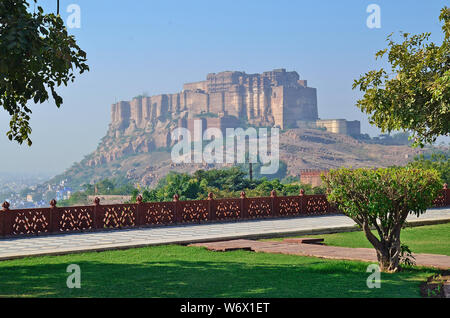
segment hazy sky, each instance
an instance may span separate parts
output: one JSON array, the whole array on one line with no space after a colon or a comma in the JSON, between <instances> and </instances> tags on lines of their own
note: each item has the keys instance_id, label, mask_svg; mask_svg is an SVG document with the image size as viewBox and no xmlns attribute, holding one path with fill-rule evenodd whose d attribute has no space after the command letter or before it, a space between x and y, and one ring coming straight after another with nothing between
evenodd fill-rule
<instances>
[{"instance_id":1,"label":"hazy sky","mask_svg":"<svg viewBox=\"0 0 450 318\"><path fill-rule=\"evenodd\" d=\"M59 173L94 150L107 130L110 119L110 104L120 100L128 100L144 92L148 94L173 93L180 91L184 82L205 80L207 73L233 70L257 73L278 68L297 71L302 79L307 79L309 86L317 88L319 113L320 118L343 118L362 121L362 132L375 135L380 132L368 124L366 117L354 105L361 94L351 89L352 81L367 70L384 65L373 60L375 52L386 47L386 36L392 32L403 31L413 33L432 32L432 40L441 44L442 33L438 18L440 9L448 2L435 0L421 1L323 1L265 0L185 1L61 0L61 14L65 21L70 14L65 11L70 4L77 4L81 9L81 29L68 29L87 53L91 71L80 76L68 87L59 90L65 100L62 109L57 109L53 102L33 106L32 127L32 147L20 146L8 141L5 134L8 129L9 118L6 112L0 110L0 171ZM381 28L369 29L366 25L367 14L366 9L369 4L378 4L381 9ZM46 11L56 11L56 0L39 0Z\"/></svg>"}]
</instances>

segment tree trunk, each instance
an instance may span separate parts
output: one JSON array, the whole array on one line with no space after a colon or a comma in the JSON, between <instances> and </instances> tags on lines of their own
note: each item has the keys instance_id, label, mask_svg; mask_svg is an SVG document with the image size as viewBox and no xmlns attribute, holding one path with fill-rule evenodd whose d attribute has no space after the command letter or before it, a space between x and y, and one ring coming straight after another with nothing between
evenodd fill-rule
<instances>
[{"instance_id":1,"label":"tree trunk","mask_svg":"<svg viewBox=\"0 0 450 318\"><path fill-rule=\"evenodd\" d=\"M382 246L380 248L376 248L377 256L381 271L386 272L396 272L401 268L399 267L401 252L399 235L390 241L382 241L381 244Z\"/></svg>"},{"instance_id":2,"label":"tree trunk","mask_svg":"<svg viewBox=\"0 0 450 318\"><path fill-rule=\"evenodd\" d=\"M381 237L378 239L372 232L369 226L370 222L366 219L367 220L362 220L355 218L355 222L361 226L364 232L366 237L376 250L378 262L379 262L380 270L384 272L395 272L399 270L399 266L401 253L400 234L401 229L401 225L403 222L397 225L392 231L393 231L390 236L388 233L379 233Z\"/></svg>"}]
</instances>

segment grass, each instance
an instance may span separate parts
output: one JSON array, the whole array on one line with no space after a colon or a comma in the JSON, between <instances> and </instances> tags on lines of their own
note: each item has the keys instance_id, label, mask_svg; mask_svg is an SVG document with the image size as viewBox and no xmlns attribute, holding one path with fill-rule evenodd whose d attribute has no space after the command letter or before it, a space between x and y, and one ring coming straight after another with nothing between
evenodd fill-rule
<instances>
[{"instance_id":1,"label":"grass","mask_svg":"<svg viewBox=\"0 0 450 318\"><path fill-rule=\"evenodd\" d=\"M450 256L450 223L446 223L444 224L414 227L407 227L401 231L401 243L409 246L413 253L419 253L440 254ZM350 232L316 235L308 235L305 237L317 237L324 238L325 245L348 247L363 247L372 248L374 247L370 244L362 231L355 232ZM270 240L282 240L285 238L278 238Z\"/></svg>"},{"instance_id":2,"label":"grass","mask_svg":"<svg viewBox=\"0 0 450 318\"><path fill-rule=\"evenodd\" d=\"M424 268L412 268L400 273L389 274L381 273L381 289L368 289L365 283L370 273L365 272L369 263L350 261L328 260L310 257L276 254L256 253L248 251L212 252L200 247L189 247L174 245L162 246L123 250L66 255L28 258L0 262L0 297L7 297L420 297L419 284L438 271ZM66 287L66 281L69 275L66 271L69 264L78 264L81 269L81 289L70 289Z\"/></svg>"}]
</instances>

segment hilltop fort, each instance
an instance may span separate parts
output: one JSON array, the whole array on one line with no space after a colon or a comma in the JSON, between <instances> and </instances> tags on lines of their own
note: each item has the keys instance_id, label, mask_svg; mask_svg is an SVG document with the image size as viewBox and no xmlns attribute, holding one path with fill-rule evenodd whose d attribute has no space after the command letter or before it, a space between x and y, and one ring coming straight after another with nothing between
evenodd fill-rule
<instances>
[{"instance_id":1,"label":"hilltop fort","mask_svg":"<svg viewBox=\"0 0 450 318\"><path fill-rule=\"evenodd\" d=\"M220 129L241 127L245 125L275 127L283 129L300 128L322 128L334 133L355 136L360 135L360 122L342 119L320 120L318 114L317 89L307 86L307 80L301 79L297 72L283 69L276 69L258 74L249 74L237 71L229 71L208 74L206 80L184 84L181 92L170 94L163 94L151 96L138 96L129 101L121 101L112 105L111 112L111 121L105 146L108 151L101 151L88 162L91 166L111 161L129 153L148 152L160 148L171 147L170 132L177 127L193 128L193 120L202 120L204 129L215 127ZM126 137L133 136L132 140Z\"/></svg>"}]
</instances>

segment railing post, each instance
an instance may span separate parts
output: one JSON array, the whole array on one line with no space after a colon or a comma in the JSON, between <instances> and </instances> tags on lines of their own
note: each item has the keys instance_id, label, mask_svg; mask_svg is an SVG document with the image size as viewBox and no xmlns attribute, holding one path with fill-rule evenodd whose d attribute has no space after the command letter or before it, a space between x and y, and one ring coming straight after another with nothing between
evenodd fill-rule
<instances>
[{"instance_id":1,"label":"railing post","mask_svg":"<svg viewBox=\"0 0 450 318\"><path fill-rule=\"evenodd\" d=\"M2 205L2 209L0 215L0 236L6 236L6 226L8 213L10 204L6 201L4 201L4 203Z\"/></svg>"},{"instance_id":2,"label":"railing post","mask_svg":"<svg viewBox=\"0 0 450 318\"><path fill-rule=\"evenodd\" d=\"M208 194L208 220L212 221L216 219L216 214L214 200L213 194L214 193L210 192Z\"/></svg>"},{"instance_id":3,"label":"railing post","mask_svg":"<svg viewBox=\"0 0 450 318\"><path fill-rule=\"evenodd\" d=\"M443 187L443 191L444 201L443 199L444 206L449 206L450 204L450 197L447 183L444 183Z\"/></svg>"},{"instance_id":4,"label":"railing post","mask_svg":"<svg viewBox=\"0 0 450 318\"><path fill-rule=\"evenodd\" d=\"M270 197L271 195L271 211L270 215L274 217L274 216L278 215L277 206L277 195L275 190L273 189L271 192Z\"/></svg>"},{"instance_id":5,"label":"railing post","mask_svg":"<svg viewBox=\"0 0 450 318\"><path fill-rule=\"evenodd\" d=\"M143 197L141 196L143 195L138 195L136 199L137 204L136 209L136 219L135 226L138 227L142 225L141 214L142 214L140 210L141 210Z\"/></svg>"},{"instance_id":6,"label":"railing post","mask_svg":"<svg viewBox=\"0 0 450 318\"><path fill-rule=\"evenodd\" d=\"M299 194L300 198L300 202L301 210L300 214L306 214L306 204L305 191L304 189L300 189Z\"/></svg>"},{"instance_id":7,"label":"railing post","mask_svg":"<svg viewBox=\"0 0 450 318\"><path fill-rule=\"evenodd\" d=\"M49 202L50 206L49 227L49 232L52 233L57 232L58 230L57 226L55 226L58 219L58 214L57 216L58 211L57 206L56 208L57 202L55 199L53 199Z\"/></svg>"},{"instance_id":8,"label":"railing post","mask_svg":"<svg viewBox=\"0 0 450 318\"><path fill-rule=\"evenodd\" d=\"M94 200L94 223L93 225L94 229L99 229L100 227L99 217L100 215L100 199L99 197L95 197Z\"/></svg>"},{"instance_id":9,"label":"railing post","mask_svg":"<svg viewBox=\"0 0 450 318\"><path fill-rule=\"evenodd\" d=\"M173 199L174 207L175 219L175 223L182 223L182 214L181 216L182 211L180 211L179 206L179 196L178 194L174 194Z\"/></svg>"},{"instance_id":10,"label":"railing post","mask_svg":"<svg viewBox=\"0 0 450 318\"><path fill-rule=\"evenodd\" d=\"M241 203L241 218L246 219L249 217L248 212L248 210L246 208L246 194L243 190L240 195Z\"/></svg>"}]
</instances>

